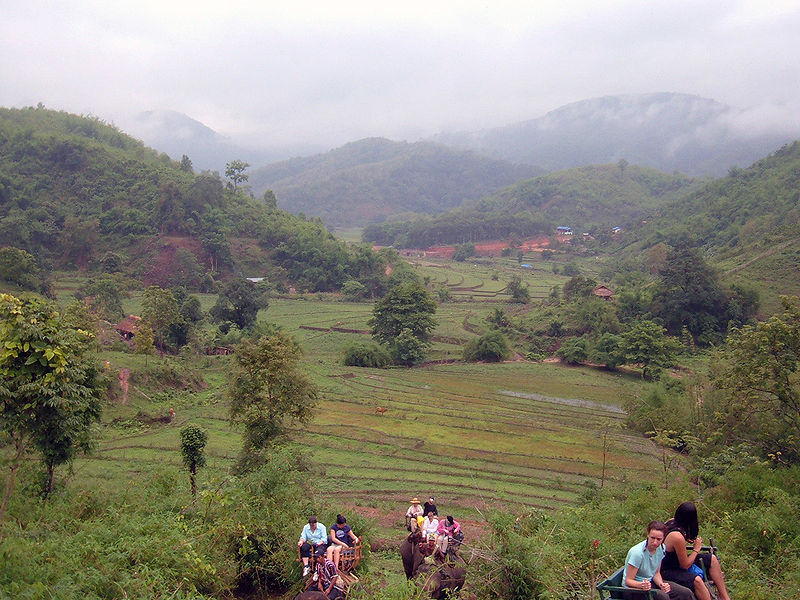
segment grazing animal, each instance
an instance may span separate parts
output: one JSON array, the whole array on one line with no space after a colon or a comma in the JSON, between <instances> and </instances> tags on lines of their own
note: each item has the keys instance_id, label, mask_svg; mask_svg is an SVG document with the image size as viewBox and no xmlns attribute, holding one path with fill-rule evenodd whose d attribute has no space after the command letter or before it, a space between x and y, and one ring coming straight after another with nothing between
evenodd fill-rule
<instances>
[{"instance_id":1,"label":"grazing animal","mask_svg":"<svg viewBox=\"0 0 800 600\"><path fill-rule=\"evenodd\" d=\"M376 408L376 412L377 414L382 415L386 413L388 409L383 407L380 407L380 406Z\"/></svg>"}]
</instances>

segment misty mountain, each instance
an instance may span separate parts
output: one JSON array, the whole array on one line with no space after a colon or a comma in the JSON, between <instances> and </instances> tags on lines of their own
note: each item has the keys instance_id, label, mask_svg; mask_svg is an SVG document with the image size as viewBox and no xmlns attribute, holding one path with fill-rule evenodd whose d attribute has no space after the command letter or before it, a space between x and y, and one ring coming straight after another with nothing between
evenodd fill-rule
<instances>
[{"instance_id":1,"label":"misty mountain","mask_svg":"<svg viewBox=\"0 0 800 600\"><path fill-rule=\"evenodd\" d=\"M576 102L551 111L542 117L498 128L474 132L442 133L432 139L438 143L475 151L494 158L539 166L549 171L592 164L608 164L624 159L630 163L652 167L669 173L675 170L694 176L721 176L733 166L744 167L800 135L799 131L792 131L783 123L772 124L767 116L734 108L700 96L672 93L656 93L640 95L609 96Z\"/></svg>"},{"instance_id":2,"label":"misty mountain","mask_svg":"<svg viewBox=\"0 0 800 600\"><path fill-rule=\"evenodd\" d=\"M318 148L306 147L267 147L255 148L246 146L220 134L202 123L182 113L170 110L150 110L138 114L122 122L119 127L134 137L140 139L144 144L168 155L174 160L180 161L183 154L190 158L196 171L208 170L223 173L227 162L236 159L243 160L253 165L261 165L283 159L296 154L318 151Z\"/></svg>"},{"instance_id":3,"label":"misty mountain","mask_svg":"<svg viewBox=\"0 0 800 600\"><path fill-rule=\"evenodd\" d=\"M466 201L475 200L494 190L541 173L540 169L482 157L470 151L456 150L429 142L396 142L381 138L367 138L320 155L287 160L252 171L249 182L257 196L269 188L274 191L282 208L312 216L318 216L331 225L361 225L374 221L381 221L391 215L409 212L435 214L461 205Z\"/></svg>"}]
</instances>

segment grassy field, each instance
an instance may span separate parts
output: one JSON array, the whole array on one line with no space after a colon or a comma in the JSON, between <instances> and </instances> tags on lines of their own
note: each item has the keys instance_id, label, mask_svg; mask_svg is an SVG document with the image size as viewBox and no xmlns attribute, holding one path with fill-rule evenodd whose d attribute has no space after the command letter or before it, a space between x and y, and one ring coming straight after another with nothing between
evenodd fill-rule
<instances>
[{"instance_id":1,"label":"grassy field","mask_svg":"<svg viewBox=\"0 0 800 600\"><path fill-rule=\"evenodd\" d=\"M313 466L310 477L330 507L370 507L401 519L410 496L435 494L442 510L478 520L484 508L502 506L517 512L534 507L547 509L567 504L606 481L655 476L658 458L650 441L625 432L622 402L638 393L640 382L635 377L549 363L513 362L498 364L430 364L412 369L368 369L345 367L341 361L345 345L370 338L366 334L337 332L329 328L367 330L372 305L327 298L272 299L259 319L279 324L298 339L305 351L303 363L322 393L313 422L293 433L294 448L309 455ZM206 387L198 390L169 389L154 393L155 382L136 377L144 368L144 357L106 350L102 356L115 376L120 367L133 370L126 402L118 400L104 411L102 440L95 455L76 461L75 478L88 484L122 486L155 469L180 477L179 429L188 422L198 423L209 431L209 465L201 472L201 481L221 480L233 464L240 445L240 434L230 427L222 394L231 357L192 357L184 365L202 375ZM497 304L455 301L439 307L437 335L467 339L476 334L464 329L464 322L476 326ZM431 358L460 357L460 345L436 342ZM169 424L156 420L174 407L177 417ZM136 312L139 302L136 294L125 303L126 311ZM162 364L164 359L149 357L150 370ZM201 297L204 309L213 304L213 296Z\"/></svg>"}]
</instances>

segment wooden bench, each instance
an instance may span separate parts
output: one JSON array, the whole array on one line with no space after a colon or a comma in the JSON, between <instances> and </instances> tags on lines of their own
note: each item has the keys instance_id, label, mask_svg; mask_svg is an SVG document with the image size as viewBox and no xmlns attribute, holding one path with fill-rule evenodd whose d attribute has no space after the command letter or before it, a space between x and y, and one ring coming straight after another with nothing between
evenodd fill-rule
<instances>
[{"instance_id":1,"label":"wooden bench","mask_svg":"<svg viewBox=\"0 0 800 600\"><path fill-rule=\"evenodd\" d=\"M362 540L359 538L359 543L351 547L343 547L340 554L339 569L340 573L348 573L356 569L363 556L363 551ZM296 561L302 564L302 558L300 554L300 548L298 545L297 550L297 557Z\"/></svg>"}]
</instances>

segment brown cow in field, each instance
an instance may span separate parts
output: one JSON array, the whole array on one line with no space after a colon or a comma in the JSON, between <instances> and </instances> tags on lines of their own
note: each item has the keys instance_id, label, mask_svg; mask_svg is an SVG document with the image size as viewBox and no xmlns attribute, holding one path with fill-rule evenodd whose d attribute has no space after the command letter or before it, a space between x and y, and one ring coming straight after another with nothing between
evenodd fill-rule
<instances>
[{"instance_id":1,"label":"brown cow in field","mask_svg":"<svg viewBox=\"0 0 800 600\"><path fill-rule=\"evenodd\" d=\"M387 412L388 409L383 407L380 407L380 406L376 408L376 414L382 415Z\"/></svg>"}]
</instances>

